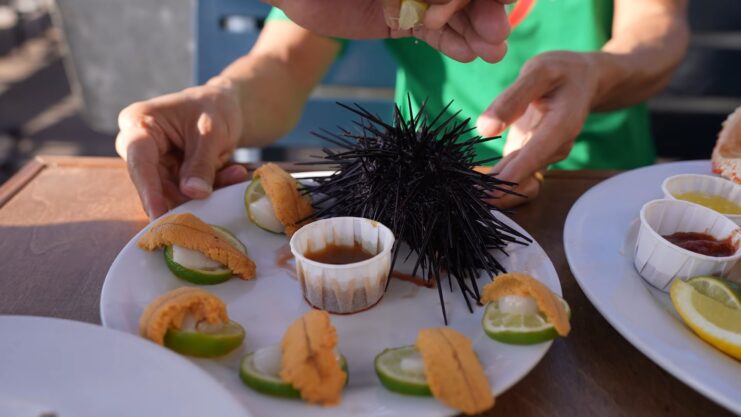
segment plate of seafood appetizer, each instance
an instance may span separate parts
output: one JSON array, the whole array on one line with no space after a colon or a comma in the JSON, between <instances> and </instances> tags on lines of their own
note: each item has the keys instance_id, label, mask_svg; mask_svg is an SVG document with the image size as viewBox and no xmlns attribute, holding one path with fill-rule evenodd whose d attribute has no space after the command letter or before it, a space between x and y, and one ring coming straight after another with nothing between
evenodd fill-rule
<instances>
[{"instance_id":1,"label":"plate of seafood appetizer","mask_svg":"<svg viewBox=\"0 0 741 417\"><path fill-rule=\"evenodd\" d=\"M188 202L154 221L128 243L108 271L100 301L104 326L135 334L166 350L189 358L223 384L253 415L364 416L435 416L482 413L496 406L496 398L527 374L546 353L554 339L569 335L571 312L550 259L529 234L488 202L491 192L513 192L511 185L474 169L486 161L475 161L474 145L488 139L466 136L470 131L465 124L452 124L441 116L427 118L422 109L409 120L403 120L398 111L390 124L356 106L350 109L360 116L357 130L318 133L333 145L319 162L336 166L335 172L290 174L271 162L257 168L251 181L219 190L206 200Z\"/></svg>"}]
</instances>

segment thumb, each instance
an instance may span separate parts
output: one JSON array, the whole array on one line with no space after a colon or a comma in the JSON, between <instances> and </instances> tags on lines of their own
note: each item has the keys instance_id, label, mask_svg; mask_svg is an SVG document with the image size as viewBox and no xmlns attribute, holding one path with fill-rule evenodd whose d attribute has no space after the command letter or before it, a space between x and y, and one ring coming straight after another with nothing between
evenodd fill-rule
<instances>
[{"instance_id":1,"label":"thumb","mask_svg":"<svg viewBox=\"0 0 741 417\"><path fill-rule=\"evenodd\" d=\"M200 199L208 197L213 190L215 176L219 163L219 153L218 138L214 130L213 118L205 112L199 118L197 124L197 135L188 139L184 147L184 159L180 171L180 191L189 198Z\"/></svg>"}]
</instances>

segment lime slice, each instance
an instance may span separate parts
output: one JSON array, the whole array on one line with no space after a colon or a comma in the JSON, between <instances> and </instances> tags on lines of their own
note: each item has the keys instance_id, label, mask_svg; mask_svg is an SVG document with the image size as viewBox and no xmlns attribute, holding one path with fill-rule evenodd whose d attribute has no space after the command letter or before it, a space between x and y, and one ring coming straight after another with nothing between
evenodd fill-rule
<instances>
[{"instance_id":1,"label":"lime slice","mask_svg":"<svg viewBox=\"0 0 741 417\"><path fill-rule=\"evenodd\" d=\"M164 342L165 346L179 353L191 356L202 357L213 357L225 355L241 345L244 339L245 335L244 329L237 323L230 320L227 324L213 325L203 322L197 324L195 330L169 329L166 334Z\"/></svg>"},{"instance_id":2,"label":"lime slice","mask_svg":"<svg viewBox=\"0 0 741 417\"><path fill-rule=\"evenodd\" d=\"M301 398L300 392L291 386L291 384L280 379L281 353L280 345L275 344L244 355L240 365L240 378L244 384L256 391L268 395L286 398ZM339 355L340 366L347 375L348 373L348 368L346 359L343 355Z\"/></svg>"},{"instance_id":3,"label":"lime slice","mask_svg":"<svg viewBox=\"0 0 741 417\"><path fill-rule=\"evenodd\" d=\"M717 277L707 276L699 276L687 280L686 283L690 285L702 294L707 296L728 306L729 308L741 310L741 290L738 285Z\"/></svg>"},{"instance_id":4,"label":"lime slice","mask_svg":"<svg viewBox=\"0 0 741 417\"><path fill-rule=\"evenodd\" d=\"M223 227L216 225L210 225L222 237L226 240L233 246L241 252L245 254L247 253L247 249L245 245L231 232L227 229Z\"/></svg>"},{"instance_id":5,"label":"lime slice","mask_svg":"<svg viewBox=\"0 0 741 417\"><path fill-rule=\"evenodd\" d=\"M526 345L541 343L555 338L559 335L552 324L548 322L545 316L539 312L524 314L510 313L502 311L499 307L499 300L487 304L482 320L482 326L486 334L493 339L507 344ZM559 297L567 312L570 318L571 311L566 301Z\"/></svg>"},{"instance_id":6,"label":"lime slice","mask_svg":"<svg viewBox=\"0 0 741 417\"><path fill-rule=\"evenodd\" d=\"M421 24L424 18L424 15L428 7L427 2L416 0L402 0L400 5L399 24L399 28L402 30L408 30L416 27Z\"/></svg>"},{"instance_id":7,"label":"lime slice","mask_svg":"<svg viewBox=\"0 0 741 417\"><path fill-rule=\"evenodd\" d=\"M169 246L164 249L164 255L166 264L173 274L186 281L199 285L212 285L224 282L231 278L233 275L232 271L222 265L216 268L195 268L190 265L186 266L175 261L174 251L188 251L187 249L179 248L175 248ZM245 254L247 253L246 247L238 238L226 229L215 225L210 225L216 232L241 252ZM199 264L206 256L198 253L191 256L199 258L193 261L193 264Z\"/></svg>"},{"instance_id":8,"label":"lime slice","mask_svg":"<svg viewBox=\"0 0 741 417\"><path fill-rule=\"evenodd\" d=\"M388 390L405 395L428 396L432 396L424 371L424 367L420 353L414 346L406 346L402 347L386 349L376 356L374 363L376 372L381 382Z\"/></svg>"},{"instance_id":9,"label":"lime slice","mask_svg":"<svg viewBox=\"0 0 741 417\"><path fill-rule=\"evenodd\" d=\"M699 282L687 282L677 279L672 283L670 294L673 305L686 324L701 338L715 347L741 361L741 308L737 308L735 298L738 294L729 294L723 288L725 283L716 279L710 279L698 285L704 293L695 286Z\"/></svg>"},{"instance_id":10,"label":"lime slice","mask_svg":"<svg viewBox=\"0 0 741 417\"><path fill-rule=\"evenodd\" d=\"M272 233L280 234L284 232L284 226L277 218L271 203L262 185L259 177L253 179L251 183L247 188L245 192L245 207L247 216L250 221L262 229Z\"/></svg>"}]
</instances>

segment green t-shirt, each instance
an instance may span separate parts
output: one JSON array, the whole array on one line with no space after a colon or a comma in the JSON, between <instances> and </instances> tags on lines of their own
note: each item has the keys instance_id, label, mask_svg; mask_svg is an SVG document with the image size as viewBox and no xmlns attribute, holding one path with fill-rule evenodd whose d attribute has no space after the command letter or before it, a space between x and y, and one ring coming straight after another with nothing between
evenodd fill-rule
<instances>
[{"instance_id":1,"label":"green t-shirt","mask_svg":"<svg viewBox=\"0 0 741 417\"><path fill-rule=\"evenodd\" d=\"M590 51L599 50L610 38L613 4L611 0L521 0L512 7L521 7L515 12L522 19L513 29L508 40L508 51L504 59L495 65L479 59L469 63L461 63L445 56L422 42L412 38L385 40L386 45L397 61L396 100L403 112L408 113L406 101L408 92L416 109L426 97L430 114L438 113L451 100L455 100L449 111L462 110L458 118L470 118L474 124L476 119L501 92L515 80L525 62L539 53L555 50ZM589 116L568 158L552 166L561 169L606 168L625 169L653 163L655 157L647 110L644 104L612 112L594 113ZM477 145L478 158L485 159L500 155L504 142L503 138ZM275 8L268 19L287 18Z\"/></svg>"}]
</instances>

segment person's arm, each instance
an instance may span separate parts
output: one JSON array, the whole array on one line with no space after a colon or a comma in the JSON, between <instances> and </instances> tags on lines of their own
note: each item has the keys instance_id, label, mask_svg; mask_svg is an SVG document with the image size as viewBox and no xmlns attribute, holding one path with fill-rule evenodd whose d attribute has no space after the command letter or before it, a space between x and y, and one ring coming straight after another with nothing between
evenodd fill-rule
<instances>
[{"instance_id":1,"label":"person's arm","mask_svg":"<svg viewBox=\"0 0 741 417\"><path fill-rule=\"evenodd\" d=\"M240 142L241 146L258 147L268 145L291 130L299 120L304 106L311 92L327 71L342 47L338 41L314 34L287 20L268 21L258 40L249 54L232 63L215 79L210 83L218 83L228 80L234 85L239 101L242 114L243 127Z\"/></svg>"},{"instance_id":2,"label":"person's arm","mask_svg":"<svg viewBox=\"0 0 741 417\"><path fill-rule=\"evenodd\" d=\"M688 45L689 35L686 12L688 0L616 0L613 21L613 37L594 57L601 76L592 104L592 111L607 111L629 106L646 100L663 89L669 81L673 71L683 58Z\"/></svg>"},{"instance_id":3,"label":"person's arm","mask_svg":"<svg viewBox=\"0 0 741 417\"><path fill-rule=\"evenodd\" d=\"M248 174L243 166L227 165L236 146L261 146L271 143L290 130L300 118L301 110L313 87L326 71L340 48L336 41L313 34L288 21L274 21L266 25L253 51L230 66L220 75L205 84L130 105L119 114L119 133L116 139L116 150L127 162L129 173L147 213L152 219L191 198L205 198L216 188L246 180Z\"/></svg>"},{"instance_id":4,"label":"person's arm","mask_svg":"<svg viewBox=\"0 0 741 417\"><path fill-rule=\"evenodd\" d=\"M560 51L542 53L524 64L517 80L497 98L479 118L477 124L480 134L487 136L496 136L511 126L504 150L504 158L493 169L501 179L518 182L520 192L532 198L537 195L543 170L550 164L566 159L589 113L593 111L607 111L639 103L661 90L684 55L688 42L688 29L686 13L687 0L615 0L615 7L612 38L601 51L583 53ZM526 201L519 197L507 195L494 201L500 207L509 207Z\"/></svg>"}]
</instances>

